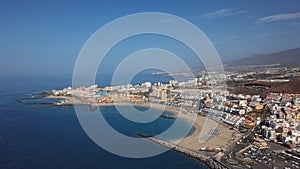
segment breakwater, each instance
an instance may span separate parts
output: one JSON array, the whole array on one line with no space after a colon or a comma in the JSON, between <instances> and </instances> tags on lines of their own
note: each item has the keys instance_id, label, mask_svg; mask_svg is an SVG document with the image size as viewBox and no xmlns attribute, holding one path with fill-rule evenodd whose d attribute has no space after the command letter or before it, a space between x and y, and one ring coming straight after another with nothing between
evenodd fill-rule
<instances>
[{"instance_id":1,"label":"breakwater","mask_svg":"<svg viewBox=\"0 0 300 169\"><path fill-rule=\"evenodd\" d=\"M147 138L153 142L154 142L161 145L186 155L192 158L196 159L205 164L210 168L213 169L229 169L231 168L209 156L206 156L196 151L190 150L181 146L174 144L170 142L166 141L153 137L142 134L137 134L141 137Z\"/></svg>"},{"instance_id":2,"label":"breakwater","mask_svg":"<svg viewBox=\"0 0 300 169\"><path fill-rule=\"evenodd\" d=\"M178 117L174 116L162 115L160 115L160 117L168 119L176 119Z\"/></svg>"}]
</instances>

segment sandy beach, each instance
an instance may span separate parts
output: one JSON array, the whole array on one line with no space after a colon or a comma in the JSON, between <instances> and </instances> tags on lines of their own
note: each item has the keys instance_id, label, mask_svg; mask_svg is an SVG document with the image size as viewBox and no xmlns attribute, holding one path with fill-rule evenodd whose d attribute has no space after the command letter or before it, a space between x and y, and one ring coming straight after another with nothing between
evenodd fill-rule
<instances>
[{"instance_id":1,"label":"sandy beach","mask_svg":"<svg viewBox=\"0 0 300 169\"><path fill-rule=\"evenodd\" d=\"M212 137L206 141L202 143L200 143L199 139L201 131L203 128L204 122L207 118L202 116L197 115L197 119L195 123L194 122L195 131L193 134L183 139L178 145L179 145L192 150L198 150L201 148L207 147L214 148L221 148L225 149L231 145L235 142L236 142L238 134L237 132L233 130L229 130L229 128L221 124L217 125L215 130L217 130L218 134L210 136Z\"/></svg>"},{"instance_id":2,"label":"sandy beach","mask_svg":"<svg viewBox=\"0 0 300 169\"><path fill-rule=\"evenodd\" d=\"M165 110L174 113L178 117L182 118L187 121L193 124L195 129L194 133L191 135L183 139L178 143L178 139L173 142L176 143L181 146L196 151L203 147L218 148L226 149L226 148L235 143L236 143L239 137L239 133L233 130L231 130L226 126L222 124L218 124L215 122L211 123L214 125L210 126L209 127L210 123L206 123L204 122L208 120L212 120L208 118L200 115L189 113L185 113L185 111L180 111L180 107L175 107L165 106ZM206 132L205 130L204 132L204 136L208 134L211 138L206 141L202 142L198 141L202 130L204 126L204 124L207 125L206 128L210 128L217 131L217 133L210 136L209 133L205 134ZM153 109L154 108L159 108L164 107L162 105L152 104ZM150 106L146 104L142 106Z\"/></svg>"}]
</instances>

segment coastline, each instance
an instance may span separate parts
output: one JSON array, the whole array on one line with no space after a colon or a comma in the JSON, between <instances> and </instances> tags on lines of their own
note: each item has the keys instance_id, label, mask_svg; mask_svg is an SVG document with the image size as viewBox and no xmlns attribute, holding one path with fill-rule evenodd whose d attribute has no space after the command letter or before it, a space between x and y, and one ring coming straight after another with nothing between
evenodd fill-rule
<instances>
[{"instance_id":1,"label":"coastline","mask_svg":"<svg viewBox=\"0 0 300 169\"><path fill-rule=\"evenodd\" d=\"M216 129L218 132L218 134L212 136L206 141L202 143L199 142L199 137L204 123L207 118L210 120L209 117L202 117L204 116L194 114L181 112L180 107L172 107L167 105L163 105L155 103L130 103L130 105L135 106L146 107L150 107L156 109L164 110L172 113L175 115L174 118L178 117L192 124L195 130L192 134L182 139L178 140L174 140L170 141L170 142L179 144L178 145L194 151L198 151L202 148L218 149L222 149L224 150L228 148L238 140L240 136L240 134L233 130L231 130L226 126L220 123L217 125ZM46 98L53 98L64 99L70 101L65 105L73 105L74 101L72 97L66 96L59 96L47 95ZM116 103L97 103L92 105L99 106L128 106L128 103L122 103L118 102ZM65 106L63 105L56 105L59 106ZM207 153L206 151L202 153Z\"/></svg>"},{"instance_id":2,"label":"coastline","mask_svg":"<svg viewBox=\"0 0 300 169\"><path fill-rule=\"evenodd\" d=\"M173 113L175 115L171 118L180 118L184 120L193 125L194 129L193 133L181 139L177 140L169 140L165 141L158 138L152 137L147 137L152 141L157 144L168 147L171 145L171 149L187 156L195 159L203 163L210 168L222 169L226 169L230 167L213 158L217 155L227 150L240 139L241 135L234 130L230 130L229 127L221 123L217 124L216 128L212 129L218 131L218 134L210 136L208 140L200 143L200 134L202 130L205 120L213 120L207 116L203 116L196 114L190 113L183 108L179 107L174 107L166 105L154 103L140 103L122 102L100 103L76 103L75 99L69 96L61 96L47 95L46 98L54 98L66 100L68 101L64 103L59 105L56 104L55 106L87 105L96 106L127 106L129 105L134 106L145 107L149 107L166 111Z\"/></svg>"}]
</instances>

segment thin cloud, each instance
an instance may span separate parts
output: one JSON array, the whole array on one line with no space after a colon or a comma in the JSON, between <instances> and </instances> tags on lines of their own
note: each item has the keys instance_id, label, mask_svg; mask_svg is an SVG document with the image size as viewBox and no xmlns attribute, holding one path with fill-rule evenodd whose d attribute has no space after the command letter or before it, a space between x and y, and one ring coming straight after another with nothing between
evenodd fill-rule
<instances>
[{"instance_id":1,"label":"thin cloud","mask_svg":"<svg viewBox=\"0 0 300 169\"><path fill-rule=\"evenodd\" d=\"M235 40L239 38L239 36L238 35L235 35L227 37L225 40L221 40L213 41L212 40L213 44L217 45L221 44L225 44L235 42L232 40Z\"/></svg>"},{"instance_id":2,"label":"thin cloud","mask_svg":"<svg viewBox=\"0 0 300 169\"><path fill-rule=\"evenodd\" d=\"M228 37L227 40L233 40L239 38L239 36L235 35Z\"/></svg>"},{"instance_id":3,"label":"thin cloud","mask_svg":"<svg viewBox=\"0 0 300 169\"><path fill-rule=\"evenodd\" d=\"M232 8L225 8L220 10L204 15L200 16L200 18L210 18L225 17L236 15L240 14L245 13L248 11L246 10L236 10Z\"/></svg>"},{"instance_id":4,"label":"thin cloud","mask_svg":"<svg viewBox=\"0 0 300 169\"><path fill-rule=\"evenodd\" d=\"M257 23L266 23L280 21L287 20L296 19L300 18L300 12L296 12L294 13L290 13L280 14L268 16L260 18L257 21Z\"/></svg>"}]
</instances>

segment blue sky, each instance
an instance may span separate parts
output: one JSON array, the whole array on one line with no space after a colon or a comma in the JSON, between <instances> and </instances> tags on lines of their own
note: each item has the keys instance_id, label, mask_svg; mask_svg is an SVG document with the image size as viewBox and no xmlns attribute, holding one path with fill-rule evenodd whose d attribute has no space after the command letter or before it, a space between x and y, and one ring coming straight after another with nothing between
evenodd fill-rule
<instances>
[{"instance_id":1,"label":"blue sky","mask_svg":"<svg viewBox=\"0 0 300 169\"><path fill-rule=\"evenodd\" d=\"M260 53L268 53L298 47L300 47L300 0L269 0L263 1L259 0L245 1L202 1L198 0L192 1L157 0L151 1L141 1L139 0L126 2L113 0L104 2L88 1L14 1L2 0L0 3L0 56L1 60L0 65L0 75L29 75L33 74L44 75L51 75L72 74L76 59L82 47L88 38L97 30L114 19L130 14L140 12L164 12L179 16L193 23L206 34L215 46L223 61L249 56ZM140 43L141 38L137 38L132 40L128 47L120 46L117 51L111 52L115 57L120 60L127 54L135 49L151 46L152 41L158 42L169 50L177 50L184 59L188 62L193 63L193 59L189 58L191 54L185 50L178 50L178 44L169 40L160 40L156 37L144 37L148 43ZM115 59L108 60L108 64L112 63Z\"/></svg>"}]
</instances>

